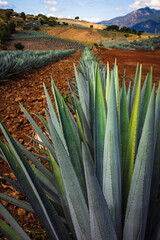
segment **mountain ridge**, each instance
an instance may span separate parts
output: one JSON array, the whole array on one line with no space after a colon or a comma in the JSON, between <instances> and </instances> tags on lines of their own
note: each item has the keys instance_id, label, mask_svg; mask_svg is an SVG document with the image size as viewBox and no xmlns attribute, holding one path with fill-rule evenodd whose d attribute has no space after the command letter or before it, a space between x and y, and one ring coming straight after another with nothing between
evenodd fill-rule
<instances>
[{"instance_id":1,"label":"mountain ridge","mask_svg":"<svg viewBox=\"0 0 160 240\"><path fill-rule=\"evenodd\" d=\"M138 24L139 24L138 27L142 27L138 30L142 30L143 27L143 31L148 32L148 28L149 29L151 34L156 32L156 29L158 29L158 32L156 33L160 33L159 25L158 27L157 28L156 23L158 26L160 23L160 10L152 9L148 7L144 7L146 8L141 8L132 12L127 14L124 16L117 17L110 20L104 20L98 23L101 24L102 24L106 26L113 25L118 25L120 28L124 26L132 28ZM147 21L154 21L152 22L148 22L150 23L150 28L146 27L145 29L145 25L147 24ZM151 26L152 25L151 23L153 23L153 26Z\"/></svg>"}]
</instances>

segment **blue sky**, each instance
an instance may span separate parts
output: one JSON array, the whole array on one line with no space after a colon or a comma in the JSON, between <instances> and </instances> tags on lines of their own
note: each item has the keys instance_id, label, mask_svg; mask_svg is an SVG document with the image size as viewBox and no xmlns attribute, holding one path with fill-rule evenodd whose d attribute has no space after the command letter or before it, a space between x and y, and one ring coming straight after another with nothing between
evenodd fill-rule
<instances>
[{"instance_id":1,"label":"blue sky","mask_svg":"<svg viewBox=\"0 0 160 240\"><path fill-rule=\"evenodd\" d=\"M15 10L15 11L19 13L23 11L27 14L32 14L36 15L36 14L40 13L44 14L48 16L53 16L61 18L65 17L66 18L74 18L78 15L81 20L87 20L93 22L104 20L108 20L115 17L124 15L139 8L147 6L151 8L160 9L160 0L102 0L77 0L79 1L71 0L15 0L0 0L0 8L11 8Z\"/></svg>"}]
</instances>

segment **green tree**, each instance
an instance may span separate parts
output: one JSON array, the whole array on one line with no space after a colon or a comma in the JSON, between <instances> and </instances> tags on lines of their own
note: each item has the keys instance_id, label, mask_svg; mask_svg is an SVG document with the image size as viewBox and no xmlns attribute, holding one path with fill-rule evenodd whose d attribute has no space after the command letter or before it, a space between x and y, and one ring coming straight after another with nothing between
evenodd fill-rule
<instances>
[{"instance_id":1,"label":"green tree","mask_svg":"<svg viewBox=\"0 0 160 240\"><path fill-rule=\"evenodd\" d=\"M129 28L125 26L124 26L121 28L120 29L121 32L130 33L131 32L130 28Z\"/></svg>"},{"instance_id":2,"label":"green tree","mask_svg":"<svg viewBox=\"0 0 160 240\"><path fill-rule=\"evenodd\" d=\"M55 17L50 16L48 19L48 24L49 26L53 26L57 24L56 19Z\"/></svg>"},{"instance_id":3,"label":"green tree","mask_svg":"<svg viewBox=\"0 0 160 240\"><path fill-rule=\"evenodd\" d=\"M117 25L111 25L107 27L107 30L110 31L118 31L119 30L119 26Z\"/></svg>"},{"instance_id":4,"label":"green tree","mask_svg":"<svg viewBox=\"0 0 160 240\"><path fill-rule=\"evenodd\" d=\"M16 49L17 50L22 50L23 52L24 47L25 46L21 44L21 42L17 43L15 43L14 46Z\"/></svg>"},{"instance_id":5,"label":"green tree","mask_svg":"<svg viewBox=\"0 0 160 240\"><path fill-rule=\"evenodd\" d=\"M23 18L24 21L26 18L26 16L24 12L21 12L21 16L20 14L21 18Z\"/></svg>"},{"instance_id":6,"label":"green tree","mask_svg":"<svg viewBox=\"0 0 160 240\"><path fill-rule=\"evenodd\" d=\"M141 36L144 31L139 30L137 34L139 37L140 39L141 37Z\"/></svg>"}]
</instances>

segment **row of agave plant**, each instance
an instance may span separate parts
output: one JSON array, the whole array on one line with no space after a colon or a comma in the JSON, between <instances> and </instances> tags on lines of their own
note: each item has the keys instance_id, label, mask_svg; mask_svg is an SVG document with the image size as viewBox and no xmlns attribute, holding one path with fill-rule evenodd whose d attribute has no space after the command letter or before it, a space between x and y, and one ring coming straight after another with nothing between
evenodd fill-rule
<instances>
[{"instance_id":1,"label":"row of agave plant","mask_svg":"<svg viewBox=\"0 0 160 240\"><path fill-rule=\"evenodd\" d=\"M142 66L137 65L134 83L131 90L131 82L126 90L125 75L122 88L119 87L118 68L116 61L114 67L110 72L109 63L106 67L101 65L89 50L85 50L81 59L78 70L75 69L76 81L70 81L69 83L72 94L70 96L70 106L68 107L58 90L53 80L51 81L52 89L56 105L56 111L44 84L44 89L48 105L45 112L45 120L41 115L37 116L45 126L45 134L21 104L21 108L41 140L33 140L45 148L40 150L43 154L32 153L12 137L1 121L0 126L7 140L7 143L0 142L1 156L10 166L19 183L7 179L13 186L27 197L29 202L21 201L0 193L0 198L36 214L50 239L65 240L69 239L88 240L99 240L103 239L114 240L128 240L159 239L160 231L160 203L157 199L158 194L160 155L160 84L156 95L155 84L152 88L152 68L141 89ZM0 208L1 215L7 220L8 224L0 219L0 230L10 239L31 239L1 203ZM50 169L46 168L37 157L47 161ZM73 112L77 114L75 118ZM28 158L32 163L28 162Z\"/></svg>"}]
</instances>

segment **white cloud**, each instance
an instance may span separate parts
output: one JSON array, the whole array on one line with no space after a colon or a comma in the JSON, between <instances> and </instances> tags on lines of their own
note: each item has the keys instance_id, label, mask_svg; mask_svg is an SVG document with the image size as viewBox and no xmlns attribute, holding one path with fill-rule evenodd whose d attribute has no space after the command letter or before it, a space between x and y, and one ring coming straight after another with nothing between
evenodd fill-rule
<instances>
[{"instance_id":1,"label":"white cloud","mask_svg":"<svg viewBox=\"0 0 160 240\"><path fill-rule=\"evenodd\" d=\"M84 18L81 20L84 20L90 22L99 22L103 20L99 18Z\"/></svg>"},{"instance_id":2,"label":"white cloud","mask_svg":"<svg viewBox=\"0 0 160 240\"><path fill-rule=\"evenodd\" d=\"M78 2L78 6L81 7L85 6L85 4L81 2Z\"/></svg>"},{"instance_id":3,"label":"white cloud","mask_svg":"<svg viewBox=\"0 0 160 240\"><path fill-rule=\"evenodd\" d=\"M5 7L9 5L10 4L6 1L2 1L0 0L0 7Z\"/></svg>"},{"instance_id":4,"label":"white cloud","mask_svg":"<svg viewBox=\"0 0 160 240\"><path fill-rule=\"evenodd\" d=\"M136 9L143 8L147 6L151 8L156 8L154 9L160 10L160 0L134 0L134 3L129 6L131 8Z\"/></svg>"},{"instance_id":5,"label":"white cloud","mask_svg":"<svg viewBox=\"0 0 160 240\"><path fill-rule=\"evenodd\" d=\"M56 2L58 1L44 1L44 4L55 5L59 4Z\"/></svg>"},{"instance_id":6,"label":"white cloud","mask_svg":"<svg viewBox=\"0 0 160 240\"><path fill-rule=\"evenodd\" d=\"M122 8L118 7L116 7L115 10L118 11L122 11Z\"/></svg>"},{"instance_id":7,"label":"white cloud","mask_svg":"<svg viewBox=\"0 0 160 240\"><path fill-rule=\"evenodd\" d=\"M49 7L49 9L51 12L55 12L59 11L59 9L55 7Z\"/></svg>"}]
</instances>

